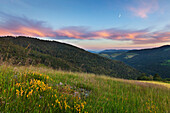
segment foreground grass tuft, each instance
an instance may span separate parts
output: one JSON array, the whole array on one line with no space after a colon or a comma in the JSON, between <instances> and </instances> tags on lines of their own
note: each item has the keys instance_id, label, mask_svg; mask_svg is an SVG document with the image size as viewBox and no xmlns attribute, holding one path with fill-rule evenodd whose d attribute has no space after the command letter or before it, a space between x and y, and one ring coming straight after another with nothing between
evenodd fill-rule
<instances>
[{"instance_id":1,"label":"foreground grass tuft","mask_svg":"<svg viewBox=\"0 0 170 113\"><path fill-rule=\"evenodd\" d=\"M137 112L141 113L143 112L148 113L152 112L157 113L166 113L170 112L169 105L170 98L169 100L170 91L169 88L159 85L151 85L147 83L117 79L109 77L103 76L97 76L92 74L78 73L74 73L61 71L57 71L50 69L46 68L32 67L21 67L2 65L0 68L0 112L69 112L73 112L77 113L82 112L94 112L127 113Z\"/></svg>"}]
</instances>

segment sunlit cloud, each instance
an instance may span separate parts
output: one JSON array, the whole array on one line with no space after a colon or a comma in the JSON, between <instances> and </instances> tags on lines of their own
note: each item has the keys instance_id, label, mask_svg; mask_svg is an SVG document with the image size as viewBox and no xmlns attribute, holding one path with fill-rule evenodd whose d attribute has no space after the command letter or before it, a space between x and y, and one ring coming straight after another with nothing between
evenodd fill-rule
<instances>
[{"instance_id":1,"label":"sunlit cloud","mask_svg":"<svg viewBox=\"0 0 170 113\"><path fill-rule=\"evenodd\" d=\"M78 27L74 26L69 26L71 27L67 27L57 30L55 30L57 36L63 37L74 38L79 39L83 39L87 36L84 36L87 34L87 30L88 28L82 26Z\"/></svg>"},{"instance_id":2,"label":"sunlit cloud","mask_svg":"<svg viewBox=\"0 0 170 113\"><path fill-rule=\"evenodd\" d=\"M31 36L44 37L55 37L55 35L53 31L50 27L45 27L45 22L41 21L37 21L35 20L29 19L26 17L19 17L6 14L7 13L0 12L0 20L1 18L0 25L0 34L1 36L6 35L16 35L14 36L19 35Z\"/></svg>"},{"instance_id":3,"label":"sunlit cloud","mask_svg":"<svg viewBox=\"0 0 170 113\"><path fill-rule=\"evenodd\" d=\"M147 18L148 16L148 14L152 13L158 10L159 7L158 0L137 0L136 3L136 4L137 5L128 7L129 10L133 12L136 16L138 16L142 18Z\"/></svg>"},{"instance_id":4,"label":"sunlit cloud","mask_svg":"<svg viewBox=\"0 0 170 113\"><path fill-rule=\"evenodd\" d=\"M170 31L166 30L162 30L153 32L150 31L152 30L148 28L139 30L120 29L114 28L99 30L90 30L90 28L81 26L72 26L54 30L53 28L48 26L47 26L46 22L29 19L26 17L21 17L13 16L0 12L0 19L1 17L0 26L0 36L8 36L6 35L15 36L23 35L26 36L39 37L43 37L47 38L48 37L51 39L61 40L66 39L70 40L74 39L81 40L96 40L103 39L117 41L129 41L133 43L131 44L153 44L166 42L170 42ZM169 28L168 24L165 28Z\"/></svg>"}]
</instances>

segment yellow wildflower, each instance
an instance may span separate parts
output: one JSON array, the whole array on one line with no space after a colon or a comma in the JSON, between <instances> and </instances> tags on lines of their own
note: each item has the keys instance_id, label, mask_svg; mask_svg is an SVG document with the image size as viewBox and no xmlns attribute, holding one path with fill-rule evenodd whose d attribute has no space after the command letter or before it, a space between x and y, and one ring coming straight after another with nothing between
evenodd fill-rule
<instances>
[{"instance_id":1,"label":"yellow wildflower","mask_svg":"<svg viewBox=\"0 0 170 113\"><path fill-rule=\"evenodd\" d=\"M22 90L22 86L21 88L21 96L22 96L24 91Z\"/></svg>"},{"instance_id":2,"label":"yellow wildflower","mask_svg":"<svg viewBox=\"0 0 170 113\"><path fill-rule=\"evenodd\" d=\"M16 90L16 94L19 96L20 91L17 89Z\"/></svg>"}]
</instances>

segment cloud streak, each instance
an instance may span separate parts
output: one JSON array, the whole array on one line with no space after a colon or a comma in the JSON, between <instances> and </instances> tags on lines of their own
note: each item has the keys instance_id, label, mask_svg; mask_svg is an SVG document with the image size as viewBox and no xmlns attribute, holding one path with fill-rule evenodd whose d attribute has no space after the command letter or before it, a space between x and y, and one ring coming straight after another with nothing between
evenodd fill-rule
<instances>
[{"instance_id":1,"label":"cloud streak","mask_svg":"<svg viewBox=\"0 0 170 113\"><path fill-rule=\"evenodd\" d=\"M1 18L0 25L0 35L23 35L30 36L45 37L45 36L48 37L53 37L55 36L52 29L49 27L45 27L45 22L41 21L37 21L35 20L29 19L26 17L19 17L6 14L7 13L0 12L0 20Z\"/></svg>"},{"instance_id":2,"label":"cloud streak","mask_svg":"<svg viewBox=\"0 0 170 113\"><path fill-rule=\"evenodd\" d=\"M157 11L158 7L159 9L158 1L156 0L137 0L137 4L136 2L135 7L134 6L132 7L128 7L129 10L133 12L136 16L143 18L147 18L148 16L148 14L152 13L156 11Z\"/></svg>"},{"instance_id":3,"label":"cloud streak","mask_svg":"<svg viewBox=\"0 0 170 113\"><path fill-rule=\"evenodd\" d=\"M72 26L63 28L55 30L48 26L47 26L46 22L29 19L26 17L21 17L13 16L0 12L0 36L4 36L8 35L17 36L22 35L26 36L41 37L48 37L54 39L71 39L88 40L92 40L105 39L123 41L131 41L135 44L146 44L157 43L170 42L170 31L165 30L165 31L150 32L150 29L134 30L125 30L113 28L110 29L96 30L97 31L91 30L87 27L79 26L80 27Z\"/></svg>"}]
</instances>

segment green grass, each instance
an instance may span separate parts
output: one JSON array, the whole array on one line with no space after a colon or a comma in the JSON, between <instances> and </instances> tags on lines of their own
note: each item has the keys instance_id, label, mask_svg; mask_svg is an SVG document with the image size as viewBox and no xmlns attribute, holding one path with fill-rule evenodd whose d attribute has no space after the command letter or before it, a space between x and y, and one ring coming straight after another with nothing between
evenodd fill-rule
<instances>
[{"instance_id":1,"label":"green grass","mask_svg":"<svg viewBox=\"0 0 170 113\"><path fill-rule=\"evenodd\" d=\"M123 53L115 53L110 56L113 58L114 58L122 54Z\"/></svg>"},{"instance_id":2,"label":"green grass","mask_svg":"<svg viewBox=\"0 0 170 113\"><path fill-rule=\"evenodd\" d=\"M132 53L128 53L126 56L126 57L123 58L128 59L135 57L134 56L138 55L139 54Z\"/></svg>"},{"instance_id":3,"label":"green grass","mask_svg":"<svg viewBox=\"0 0 170 113\"><path fill-rule=\"evenodd\" d=\"M22 67L2 65L0 68L0 112L35 112L33 113L42 112L76 112L87 112L94 113L98 112L111 113L148 113L152 112L161 113L166 113L170 112L169 105L170 98L169 100L170 91L169 88L160 85L156 85L129 80L118 79L105 76L99 76L91 74L80 73L76 73L60 71L56 71L48 68L34 67Z\"/></svg>"},{"instance_id":4,"label":"green grass","mask_svg":"<svg viewBox=\"0 0 170 113\"><path fill-rule=\"evenodd\" d=\"M101 56L108 58L109 58L111 57L107 54L98 54Z\"/></svg>"},{"instance_id":5,"label":"green grass","mask_svg":"<svg viewBox=\"0 0 170 113\"><path fill-rule=\"evenodd\" d=\"M170 66L170 60L166 60L163 64L162 62L161 65Z\"/></svg>"},{"instance_id":6,"label":"green grass","mask_svg":"<svg viewBox=\"0 0 170 113\"><path fill-rule=\"evenodd\" d=\"M168 63L170 63L170 60L167 60Z\"/></svg>"}]
</instances>

